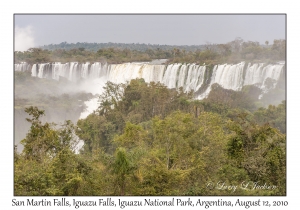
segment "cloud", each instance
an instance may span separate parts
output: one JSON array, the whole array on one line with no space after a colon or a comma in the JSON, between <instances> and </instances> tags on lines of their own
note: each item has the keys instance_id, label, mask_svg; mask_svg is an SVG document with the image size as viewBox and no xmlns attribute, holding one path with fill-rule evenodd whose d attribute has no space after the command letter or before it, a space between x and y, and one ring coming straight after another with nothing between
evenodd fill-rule
<instances>
[{"instance_id":1,"label":"cloud","mask_svg":"<svg viewBox=\"0 0 300 210\"><path fill-rule=\"evenodd\" d=\"M28 26L23 28L16 26L15 29L15 51L25 51L35 46L34 35L34 31L32 26Z\"/></svg>"}]
</instances>

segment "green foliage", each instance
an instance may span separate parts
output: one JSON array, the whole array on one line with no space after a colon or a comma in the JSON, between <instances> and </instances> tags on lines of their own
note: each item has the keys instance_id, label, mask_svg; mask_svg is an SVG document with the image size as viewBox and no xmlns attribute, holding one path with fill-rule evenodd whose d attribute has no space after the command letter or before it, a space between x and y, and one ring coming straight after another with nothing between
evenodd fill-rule
<instances>
[{"instance_id":1,"label":"green foliage","mask_svg":"<svg viewBox=\"0 0 300 210\"><path fill-rule=\"evenodd\" d=\"M107 82L103 92L99 97L100 105L98 109L98 111L100 115L104 115L113 109L117 109L118 111L119 107L118 108L119 103L118 102L122 99L124 86L123 84L115 84L111 82Z\"/></svg>"},{"instance_id":2,"label":"green foliage","mask_svg":"<svg viewBox=\"0 0 300 210\"><path fill-rule=\"evenodd\" d=\"M235 132L228 142L227 148L228 156L234 161L233 164L239 168L245 169L252 180L258 180L261 182L267 182L274 185L281 186L276 193L285 193L285 166L286 162L285 153L285 135L281 134L277 129L271 127L267 124L260 126L256 124L247 118L247 115L243 114L236 121L229 124L229 129Z\"/></svg>"},{"instance_id":3,"label":"green foliage","mask_svg":"<svg viewBox=\"0 0 300 210\"><path fill-rule=\"evenodd\" d=\"M245 109L251 111L257 110L256 103L258 101L258 97L261 93L261 90L258 88L254 86L244 86L242 90L240 91L235 91L227 89L222 88L219 84L216 83L211 86L211 90L208 96L204 101L220 105L224 105L226 107L230 109L239 108Z\"/></svg>"},{"instance_id":4,"label":"green foliage","mask_svg":"<svg viewBox=\"0 0 300 210\"><path fill-rule=\"evenodd\" d=\"M59 128L54 128L54 125L47 123L43 124L39 118L44 115L44 111L40 110L36 107L29 107L24 110L32 117L26 120L31 123L31 127L26 137L22 142L24 149L22 153L17 155L15 159L15 195L76 195L81 194L80 188L81 188L86 184L83 176L87 174L91 171L90 167L74 153L75 146L78 142L74 134L74 126L69 120Z\"/></svg>"},{"instance_id":5,"label":"green foliage","mask_svg":"<svg viewBox=\"0 0 300 210\"><path fill-rule=\"evenodd\" d=\"M265 124L267 123L273 127L279 129L282 133L286 133L286 103L285 101L281 101L283 102L277 106L277 107L273 105L269 105L267 109L262 107L255 111L254 114L254 119L260 124Z\"/></svg>"},{"instance_id":6,"label":"green foliage","mask_svg":"<svg viewBox=\"0 0 300 210\"><path fill-rule=\"evenodd\" d=\"M49 123L42 124L40 120L39 121L40 116L44 115L44 111L40 110L36 107L29 107L24 110L33 118L27 118L26 120L31 123L31 127L25 139L24 138L21 142L24 146L23 154L29 159L33 159L40 162L46 153L50 157L55 155L60 148L59 136L57 134L51 127Z\"/></svg>"},{"instance_id":7,"label":"green foliage","mask_svg":"<svg viewBox=\"0 0 300 210\"><path fill-rule=\"evenodd\" d=\"M32 118L26 118L27 121L31 123L30 129L25 138L21 142L24 146L23 155L28 159L32 159L38 161L43 161L43 158L53 158L63 150L66 148L73 150L75 145L78 143L74 135L74 126L71 121L67 121L59 128L54 128L55 124L44 123L43 125L39 118L44 114L44 110L40 110L36 107L31 107L24 109Z\"/></svg>"},{"instance_id":8,"label":"green foliage","mask_svg":"<svg viewBox=\"0 0 300 210\"><path fill-rule=\"evenodd\" d=\"M259 92L254 86L247 86L239 93L215 86L207 99L202 101L192 100L194 93L185 93L181 90L170 90L160 83L147 83L142 79L135 79L124 85L118 85L108 82L100 98L100 108L85 119L78 120L77 126L73 126L68 120L61 128L48 123L41 123L40 118L45 112L32 106L25 110L32 116L27 120L32 124L24 141L24 151L20 154L15 151L15 195L99 195L103 196L114 195L136 195L171 196L214 195L285 195L286 179L286 136L282 133L285 123L285 102L277 106L271 106L256 110L256 99ZM278 186L272 191L238 189L233 192L208 187L209 183L223 182L232 185L240 185L243 181L265 183ZM74 132L85 142L84 146L79 154L75 154L73 149L75 140Z\"/></svg>"},{"instance_id":9,"label":"green foliage","mask_svg":"<svg viewBox=\"0 0 300 210\"><path fill-rule=\"evenodd\" d=\"M240 38L234 40L225 44L213 44L186 46L157 45L135 44L109 43L81 43L71 44L64 42L57 45L52 45L44 46L43 49L37 48L32 48L24 52L15 52L15 61L20 62L25 61L31 64L35 63L56 62L60 61L61 62L87 62L106 61L109 63L118 63L144 61L150 61L154 59L169 59L169 62L174 63L220 64L226 62L236 63L242 60L249 62L273 61L285 60L285 56L286 40L274 40L273 45L261 45L257 42L250 41L246 42Z\"/></svg>"},{"instance_id":10,"label":"green foliage","mask_svg":"<svg viewBox=\"0 0 300 210\"><path fill-rule=\"evenodd\" d=\"M122 135L118 136L114 139L114 142L119 146L124 147L130 149L136 147L141 147L143 146L150 141L146 131L139 125L136 125L129 122L127 122Z\"/></svg>"},{"instance_id":11,"label":"green foliage","mask_svg":"<svg viewBox=\"0 0 300 210\"><path fill-rule=\"evenodd\" d=\"M81 43L79 42L75 43L71 43L63 42L59 44L54 44L46 45L41 48L51 50L63 49L67 50L74 49L83 49L89 51L95 51L95 52L99 50L112 48L129 51L127 50L133 51L135 50L141 52L149 51L149 54L153 54L155 50L156 51L161 52L169 50L173 50L175 48L179 48L188 51L192 51L194 50L203 48L203 46L199 45L188 46L186 45L181 46L165 45L148 44L136 43L129 44L121 43L86 43L87 42Z\"/></svg>"},{"instance_id":12,"label":"green foliage","mask_svg":"<svg viewBox=\"0 0 300 210\"><path fill-rule=\"evenodd\" d=\"M116 175L115 178L115 182L117 186L119 192L116 193L119 195L125 195L126 181L126 175L128 175L131 171L133 168L131 165L131 163L127 156L126 150L123 148L119 148L116 150L115 159L112 165L112 173Z\"/></svg>"},{"instance_id":13,"label":"green foliage","mask_svg":"<svg viewBox=\"0 0 300 210\"><path fill-rule=\"evenodd\" d=\"M78 129L76 129L76 133L79 137L80 139L84 140L84 152L90 152L97 151L100 147L105 149L107 151L111 150L110 149L110 142L112 139L115 132L115 127L112 123L107 121L105 117L96 115L97 114L92 114L90 115L84 119L78 120L77 125Z\"/></svg>"}]
</instances>

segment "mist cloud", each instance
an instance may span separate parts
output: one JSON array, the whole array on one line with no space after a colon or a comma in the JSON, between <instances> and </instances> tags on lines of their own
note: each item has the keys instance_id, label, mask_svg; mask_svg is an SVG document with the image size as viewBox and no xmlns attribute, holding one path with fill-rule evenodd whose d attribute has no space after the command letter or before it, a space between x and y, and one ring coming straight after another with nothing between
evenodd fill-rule
<instances>
[{"instance_id":1,"label":"mist cloud","mask_svg":"<svg viewBox=\"0 0 300 210\"><path fill-rule=\"evenodd\" d=\"M15 51L25 51L35 46L34 33L33 27L32 26L28 26L23 28L16 26L15 29Z\"/></svg>"}]
</instances>

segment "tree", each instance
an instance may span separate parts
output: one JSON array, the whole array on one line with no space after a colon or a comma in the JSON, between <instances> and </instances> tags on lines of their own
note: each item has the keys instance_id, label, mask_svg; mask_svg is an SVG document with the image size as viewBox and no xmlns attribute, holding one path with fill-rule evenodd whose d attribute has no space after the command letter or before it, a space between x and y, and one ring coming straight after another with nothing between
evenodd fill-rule
<instances>
[{"instance_id":1,"label":"tree","mask_svg":"<svg viewBox=\"0 0 300 210\"><path fill-rule=\"evenodd\" d=\"M54 124L47 123L42 124L39 118L44 115L44 111L40 110L36 107L29 107L24 110L32 117L26 120L31 123L31 127L26 137L22 142L24 145L24 149L22 153L15 158L15 172L14 183L15 195L76 195L84 193L80 189L84 188L83 186L88 187L87 179L86 177L92 169L81 159L75 154L76 137L74 135L74 126L69 120L59 128L54 129Z\"/></svg>"},{"instance_id":2,"label":"tree","mask_svg":"<svg viewBox=\"0 0 300 210\"><path fill-rule=\"evenodd\" d=\"M124 84L115 84L111 82L107 82L105 88L104 86L104 91L99 97L100 105L98 109L99 114L101 115L105 115L109 110L114 109L118 109L119 101L122 99L123 95L124 88Z\"/></svg>"},{"instance_id":3,"label":"tree","mask_svg":"<svg viewBox=\"0 0 300 210\"><path fill-rule=\"evenodd\" d=\"M274 128L279 129L284 135L286 132L286 103L285 101L281 101L283 102L277 106L271 105L268 106L268 108L264 108L262 107L255 111L254 114L254 118L257 123L261 125L268 123L268 124Z\"/></svg>"},{"instance_id":4,"label":"tree","mask_svg":"<svg viewBox=\"0 0 300 210\"><path fill-rule=\"evenodd\" d=\"M113 123L108 121L104 116L100 116L96 114L90 114L87 118L79 120L78 119L76 133L79 137L81 139L84 141L84 145L82 153L84 153L88 154L93 153L99 150L100 148L107 152L111 152L111 141L116 132L116 129Z\"/></svg>"},{"instance_id":5,"label":"tree","mask_svg":"<svg viewBox=\"0 0 300 210\"><path fill-rule=\"evenodd\" d=\"M23 152L26 157L30 159L34 159L38 161L42 161L43 157L49 156L50 157L54 156L60 149L60 142L58 133L54 131L49 123L41 124L40 117L44 115L44 111L40 110L36 107L29 107L24 110L33 118L26 118L27 121L31 123L30 131L27 133L26 138L21 141L24 146Z\"/></svg>"},{"instance_id":6,"label":"tree","mask_svg":"<svg viewBox=\"0 0 300 210\"><path fill-rule=\"evenodd\" d=\"M177 48L173 48L173 60L175 60L175 58L178 54L179 56L180 50Z\"/></svg>"},{"instance_id":7,"label":"tree","mask_svg":"<svg viewBox=\"0 0 300 210\"><path fill-rule=\"evenodd\" d=\"M246 114L241 114L237 120L229 123L229 129L234 132L227 145L227 153L230 159L235 161L232 163L238 168L242 168L247 171L247 173L252 180L257 180L261 182L266 182L278 186L278 189L273 193L285 194L285 170L286 166L285 151L285 135L281 134L277 129L273 128L268 124L260 126L248 119Z\"/></svg>"},{"instance_id":8,"label":"tree","mask_svg":"<svg viewBox=\"0 0 300 210\"><path fill-rule=\"evenodd\" d=\"M116 176L115 180L119 191L117 194L123 196L126 194L125 187L126 189L126 181L127 181L126 177L132 170L131 162L128 159L126 150L123 148L121 147L117 149L115 155L115 160L113 164L112 165L112 171Z\"/></svg>"}]
</instances>

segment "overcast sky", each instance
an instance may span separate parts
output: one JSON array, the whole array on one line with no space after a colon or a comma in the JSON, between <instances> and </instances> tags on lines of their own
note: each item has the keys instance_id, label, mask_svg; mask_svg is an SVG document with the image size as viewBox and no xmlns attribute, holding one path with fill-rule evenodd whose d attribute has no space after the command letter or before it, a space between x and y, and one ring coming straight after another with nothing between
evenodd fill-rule
<instances>
[{"instance_id":1,"label":"overcast sky","mask_svg":"<svg viewBox=\"0 0 300 210\"><path fill-rule=\"evenodd\" d=\"M106 42L125 43L166 44L169 45L199 45L207 43L227 43L239 37L246 41L257 41L263 44L267 39L271 45L274 39L285 39L285 15L186 15L19 15L15 14L15 50L26 50L31 47L36 47L51 44L58 44L65 41L69 43L85 42L108 43Z\"/></svg>"}]
</instances>

